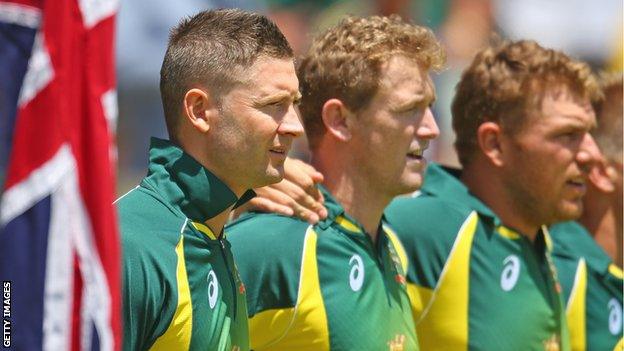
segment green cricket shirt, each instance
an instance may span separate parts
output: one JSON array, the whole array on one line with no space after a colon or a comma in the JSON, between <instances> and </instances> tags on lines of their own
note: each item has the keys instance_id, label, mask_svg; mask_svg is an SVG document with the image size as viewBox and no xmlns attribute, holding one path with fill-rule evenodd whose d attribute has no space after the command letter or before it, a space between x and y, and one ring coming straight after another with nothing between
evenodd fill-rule
<instances>
[{"instance_id":1,"label":"green cricket shirt","mask_svg":"<svg viewBox=\"0 0 624 351\"><path fill-rule=\"evenodd\" d=\"M393 351L417 350L417 340L405 283L404 270L395 246L399 241L388 227L380 226L376 243L365 232L361 225L346 213L342 207L325 189L321 189L325 197L325 204L329 213L326 219L312 226L298 219L272 214L250 214L240 219L227 228L236 260L243 280L246 286L249 310L251 347L255 350L389 350Z\"/></svg>"},{"instance_id":2,"label":"green cricket shirt","mask_svg":"<svg viewBox=\"0 0 624 351\"><path fill-rule=\"evenodd\" d=\"M555 271L549 254L550 240L545 227L541 229L534 243L510 228L504 226L491 209L470 193L458 178L459 174L434 164L428 167L423 188L414 196L397 198L386 210L387 223L396 231L408 257L407 279L421 350L569 350L569 339Z\"/></svg>"},{"instance_id":3,"label":"green cricket shirt","mask_svg":"<svg viewBox=\"0 0 624 351\"><path fill-rule=\"evenodd\" d=\"M571 343L573 351L598 350L623 350L622 341L624 326L622 316L623 277L621 269L613 264L612 260L593 239L590 234L583 226L576 222L565 222L551 227L550 232L554 243L553 257L560 279L566 304L566 311L571 339Z\"/></svg>"},{"instance_id":4,"label":"green cricket shirt","mask_svg":"<svg viewBox=\"0 0 624 351\"><path fill-rule=\"evenodd\" d=\"M215 176L179 148L167 141L153 138L151 142L148 174L138 186L117 201L123 248L123 280L124 350L249 350L246 300L244 290L233 261L229 242L221 235L216 235L203 223L236 203L240 204L253 196L253 192L247 192L240 201L231 190Z\"/></svg>"}]
</instances>

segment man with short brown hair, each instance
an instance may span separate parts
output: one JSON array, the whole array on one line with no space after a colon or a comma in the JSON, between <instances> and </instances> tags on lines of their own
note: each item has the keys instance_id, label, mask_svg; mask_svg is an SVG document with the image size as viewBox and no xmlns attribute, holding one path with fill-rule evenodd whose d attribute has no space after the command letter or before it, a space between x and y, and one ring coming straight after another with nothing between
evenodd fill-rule
<instances>
[{"instance_id":1,"label":"man with short brown hair","mask_svg":"<svg viewBox=\"0 0 624 351\"><path fill-rule=\"evenodd\" d=\"M410 259L407 276L421 348L429 350L569 350L569 339L557 276L550 257L551 243L545 225L578 218L582 212L587 172L598 148L589 132L596 124L591 102L599 92L596 81L587 65L572 59L560 52L544 48L532 41L502 42L482 50L462 75L453 104L453 126L457 136L456 147L463 169L459 171L432 165L427 171L425 183L419 194L395 200L385 212L388 222L396 231Z\"/></svg>"},{"instance_id":2,"label":"man with short brown hair","mask_svg":"<svg viewBox=\"0 0 624 351\"><path fill-rule=\"evenodd\" d=\"M294 106L300 99L292 49L275 24L262 15L227 9L202 12L181 22L172 32L161 71L161 92L170 140L151 139L149 172L138 186L117 201L123 244L124 350L249 350L245 289L239 278L223 229L224 224L233 208L247 201L254 194L249 189L280 181L283 176L283 164L293 138L302 135L303 131Z\"/></svg>"}]
</instances>

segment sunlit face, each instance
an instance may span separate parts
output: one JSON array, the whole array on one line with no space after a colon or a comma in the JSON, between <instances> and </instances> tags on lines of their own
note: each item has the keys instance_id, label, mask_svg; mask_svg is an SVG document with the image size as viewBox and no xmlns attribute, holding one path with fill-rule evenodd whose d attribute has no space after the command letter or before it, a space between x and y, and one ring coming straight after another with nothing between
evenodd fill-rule
<instances>
[{"instance_id":1,"label":"sunlit face","mask_svg":"<svg viewBox=\"0 0 624 351\"><path fill-rule=\"evenodd\" d=\"M434 88L427 71L414 61L403 56L394 56L382 66L382 70L379 88L369 105L359 114L357 124L353 131L353 155L364 176L369 178L369 185L378 187L382 193L393 196L413 191L421 187L426 164L423 153L431 140L439 135L439 131L430 108L435 98Z\"/></svg>"},{"instance_id":2,"label":"sunlit face","mask_svg":"<svg viewBox=\"0 0 624 351\"><path fill-rule=\"evenodd\" d=\"M283 164L294 138L303 135L303 129L295 106L300 100L297 77L292 59L279 59L262 56L248 69L244 73L243 83L236 86L221 97L220 117L215 125L218 135L218 147L214 148L221 154L210 157L218 159L219 167L225 172L229 185L246 189L254 188L278 182L283 178Z\"/></svg>"},{"instance_id":3,"label":"sunlit face","mask_svg":"<svg viewBox=\"0 0 624 351\"><path fill-rule=\"evenodd\" d=\"M589 132L595 125L595 117L589 101L575 98L565 90L551 90L546 92L539 111L530 117L529 121L514 135L503 139L503 147L507 149L504 168L506 187L511 201L517 208L518 213L523 214L528 220L537 224L549 224L579 218L583 208L582 198L586 190L587 175L596 155L600 154L594 141Z\"/></svg>"}]
</instances>

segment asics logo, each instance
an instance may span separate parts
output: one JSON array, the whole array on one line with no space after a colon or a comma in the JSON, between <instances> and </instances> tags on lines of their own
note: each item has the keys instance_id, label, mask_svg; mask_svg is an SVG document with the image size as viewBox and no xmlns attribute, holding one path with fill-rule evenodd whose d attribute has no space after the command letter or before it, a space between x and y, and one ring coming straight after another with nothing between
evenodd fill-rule
<instances>
[{"instance_id":1,"label":"asics logo","mask_svg":"<svg viewBox=\"0 0 624 351\"><path fill-rule=\"evenodd\" d=\"M504 267L501 275L500 282L501 288L505 291L509 291L513 289L517 282L519 276L520 270L520 262L519 258L515 255L510 255L503 260Z\"/></svg>"},{"instance_id":2,"label":"asics logo","mask_svg":"<svg viewBox=\"0 0 624 351\"><path fill-rule=\"evenodd\" d=\"M362 259L359 255L356 254L351 257L349 261L349 265L352 266L350 272L349 277L349 281L351 289L355 292L359 291L363 285L365 270L364 272L364 267Z\"/></svg>"},{"instance_id":3,"label":"asics logo","mask_svg":"<svg viewBox=\"0 0 624 351\"><path fill-rule=\"evenodd\" d=\"M609 329L610 333L614 335L618 335L622 330L622 307L614 297L608 302L609 314Z\"/></svg>"},{"instance_id":4,"label":"asics logo","mask_svg":"<svg viewBox=\"0 0 624 351\"><path fill-rule=\"evenodd\" d=\"M216 275L212 269L207 276L208 288L208 298L209 306L212 310L215 307L217 300L219 289L218 281Z\"/></svg>"}]
</instances>

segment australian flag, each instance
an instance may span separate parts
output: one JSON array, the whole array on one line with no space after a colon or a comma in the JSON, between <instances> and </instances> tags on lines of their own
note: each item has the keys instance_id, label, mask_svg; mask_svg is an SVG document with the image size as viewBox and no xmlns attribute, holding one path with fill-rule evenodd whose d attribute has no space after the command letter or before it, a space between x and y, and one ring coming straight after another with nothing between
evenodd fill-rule
<instances>
[{"instance_id":1,"label":"australian flag","mask_svg":"<svg viewBox=\"0 0 624 351\"><path fill-rule=\"evenodd\" d=\"M3 347L18 350L119 350L121 344L120 251L116 218L113 207L115 179L115 151L114 136L117 107L114 68L114 17L119 5L119 0L27 0L7 2L0 0L0 164L2 191L0 199L0 277L2 284Z\"/></svg>"}]
</instances>

